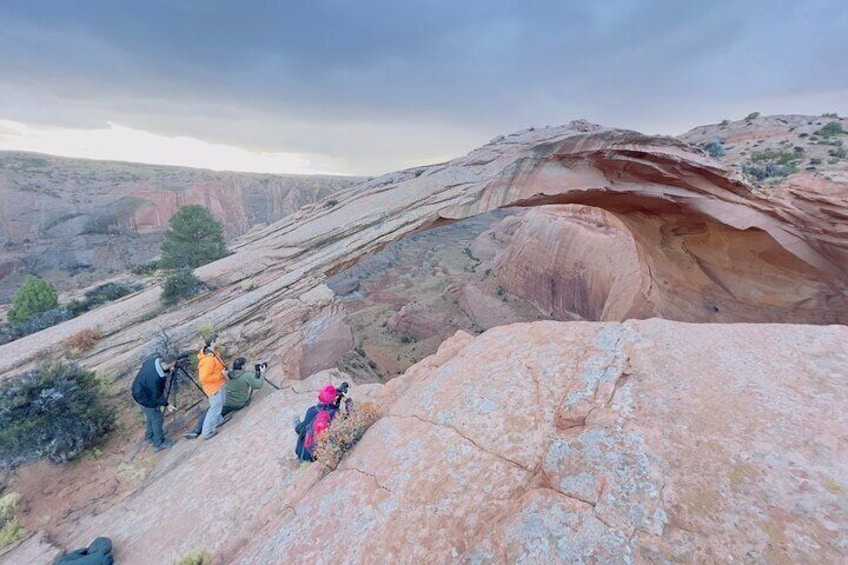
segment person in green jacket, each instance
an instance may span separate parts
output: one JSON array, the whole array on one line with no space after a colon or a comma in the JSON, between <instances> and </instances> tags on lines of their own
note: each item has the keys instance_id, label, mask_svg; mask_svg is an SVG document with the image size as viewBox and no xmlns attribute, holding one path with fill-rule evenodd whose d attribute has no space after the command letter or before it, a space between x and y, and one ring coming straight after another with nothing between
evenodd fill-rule
<instances>
[{"instance_id":1,"label":"person in green jacket","mask_svg":"<svg viewBox=\"0 0 848 565\"><path fill-rule=\"evenodd\" d=\"M229 374L229 378L225 386L225 400L222 415L226 423L231 417L231 413L241 409L248 405L251 399L253 391L261 388L264 381L264 376L268 364L257 365L255 371L245 371L244 367L247 360L240 356L233 363L233 369ZM183 436L188 439L194 439L200 435L206 412L205 410L200 416L198 421L194 428Z\"/></svg>"}]
</instances>

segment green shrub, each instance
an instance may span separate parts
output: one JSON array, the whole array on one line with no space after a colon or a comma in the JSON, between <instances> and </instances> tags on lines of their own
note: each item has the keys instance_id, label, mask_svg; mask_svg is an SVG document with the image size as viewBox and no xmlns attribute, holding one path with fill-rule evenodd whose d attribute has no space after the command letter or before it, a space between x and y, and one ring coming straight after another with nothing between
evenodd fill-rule
<instances>
[{"instance_id":1,"label":"green shrub","mask_svg":"<svg viewBox=\"0 0 848 565\"><path fill-rule=\"evenodd\" d=\"M15 339L37 332L70 319L74 317L73 313L66 307L58 307L36 315L31 316L21 323L14 326L13 329Z\"/></svg>"},{"instance_id":2,"label":"green shrub","mask_svg":"<svg viewBox=\"0 0 848 565\"><path fill-rule=\"evenodd\" d=\"M837 159L841 159L846 157L846 151L844 147L837 147L828 151L828 155Z\"/></svg>"},{"instance_id":3,"label":"green shrub","mask_svg":"<svg viewBox=\"0 0 848 565\"><path fill-rule=\"evenodd\" d=\"M142 289L144 285L138 284L124 284L111 282L99 286L86 292L83 300L75 300L68 304L68 308L76 316L103 304L107 303Z\"/></svg>"},{"instance_id":4,"label":"green shrub","mask_svg":"<svg viewBox=\"0 0 848 565\"><path fill-rule=\"evenodd\" d=\"M13 325L23 324L28 318L58 307L58 294L54 287L48 282L32 275L28 275L23 284L13 298L13 304L7 315L9 322Z\"/></svg>"},{"instance_id":5,"label":"green shrub","mask_svg":"<svg viewBox=\"0 0 848 565\"><path fill-rule=\"evenodd\" d=\"M759 117L761 113L757 112L753 112L746 116L745 120L748 121L753 120Z\"/></svg>"},{"instance_id":6,"label":"green shrub","mask_svg":"<svg viewBox=\"0 0 848 565\"><path fill-rule=\"evenodd\" d=\"M118 299L122 297L142 289L144 285L134 284L131 285L111 282L99 286L85 293L85 297L90 307L98 306Z\"/></svg>"},{"instance_id":7,"label":"green shrub","mask_svg":"<svg viewBox=\"0 0 848 565\"><path fill-rule=\"evenodd\" d=\"M156 260L146 263L135 265L130 269L133 274L141 276L146 275L151 275L155 273L159 266L159 261Z\"/></svg>"},{"instance_id":8,"label":"green shrub","mask_svg":"<svg viewBox=\"0 0 848 565\"><path fill-rule=\"evenodd\" d=\"M115 421L114 410L105 403L103 393L94 373L74 364L55 363L0 382L0 465L7 468L45 456L55 463L65 462L80 455L84 450L101 442L113 428Z\"/></svg>"},{"instance_id":9,"label":"green shrub","mask_svg":"<svg viewBox=\"0 0 848 565\"><path fill-rule=\"evenodd\" d=\"M701 148L709 155L713 158L717 159L725 155L726 153L724 146L720 140L714 137L710 142L702 145Z\"/></svg>"},{"instance_id":10,"label":"green shrub","mask_svg":"<svg viewBox=\"0 0 848 565\"><path fill-rule=\"evenodd\" d=\"M221 225L212 215L209 210L199 205L188 205L180 208L169 220L170 228L166 233L162 248L162 257L159 265L164 268L195 268L223 257L228 254Z\"/></svg>"},{"instance_id":11,"label":"green shrub","mask_svg":"<svg viewBox=\"0 0 848 565\"><path fill-rule=\"evenodd\" d=\"M339 413L333 420L327 430L318 436L314 450L316 460L332 468L336 467L346 453L348 453L364 434L370 426L374 424L381 416L381 411L376 404L369 402L354 405L349 413L343 414Z\"/></svg>"},{"instance_id":12,"label":"green shrub","mask_svg":"<svg viewBox=\"0 0 848 565\"><path fill-rule=\"evenodd\" d=\"M765 149L752 152L750 158L751 164L745 164L742 168L743 172L753 177L759 181L770 180L776 180L794 173L798 171L798 164L802 158L802 154L788 151L781 149Z\"/></svg>"},{"instance_id":13,"label":"green shrub","mask_svg":"<svg viewBox=\"0 0 848 565\"><path fill-rule=\"evenodd\" d=\"M166 279L161 297L162 302L166 305L172 305L177 303L186 298L193 296L203 290L205 286L194 274L191 269L180 269Z\"/></svg>"},{"instance_id":14,"label":"green shrub","mask_svg":"<svg viewBox=\"0 0 848 565\"><path fill-rule=\"evenodd\" d=\"M834 121L830 122L815 132L819 136L827 138L848 133L842 127L841 123Z\"/></svg>"}]
</instances>

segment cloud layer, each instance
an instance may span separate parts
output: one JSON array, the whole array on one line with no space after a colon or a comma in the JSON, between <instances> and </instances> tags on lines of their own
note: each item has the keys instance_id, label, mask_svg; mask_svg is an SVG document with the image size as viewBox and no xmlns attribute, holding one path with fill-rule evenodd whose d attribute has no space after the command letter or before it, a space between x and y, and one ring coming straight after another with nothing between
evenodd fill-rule
<instances>
[{"instance_id":1,"label":"cloud layer","mask_svg":"<svg viewBox=\"0 0 848 565\"><path fill-rule=\"evenodd\" d=\"M254 151L320 155L347 173L372 174L457 156L499 134L534 125L558 124L577 118L650 132L678 133L696 124L737 117L752 111L797 113L848 112L848 3L837 0L755 0L694 3L671 0L608 0L604 2L435 0L429 2L324 0L315 2L169 0L125 1L5 0L0 7L0 118L33 125L78 128L104 128L108 122L168 136L186 136Z\"/></svg>"}]
</instances>

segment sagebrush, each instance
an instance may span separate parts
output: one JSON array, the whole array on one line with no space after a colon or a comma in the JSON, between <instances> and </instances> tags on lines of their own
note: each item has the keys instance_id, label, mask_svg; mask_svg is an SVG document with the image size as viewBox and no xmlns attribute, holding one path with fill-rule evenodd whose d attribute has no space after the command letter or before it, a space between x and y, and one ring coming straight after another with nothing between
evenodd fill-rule
<instances>
[{"instance_id":1,"label":"sagebrush","mask_svg":"<svg viewBox=\"0 0 848 565\"><path fill-rule=\"evenodd\" d=\"M105 402L103 390L94 373L75 364L55 363L7 379L0 384L0 466L7 468L43 457L59 464L78 457L87 449L103 441L115 425L115 411Z\"/></svg>"},{"instance_id":2,"label":"sagebrush","mask_svg":"<svg viewBox=\"0 0 848 565\"><path fill-rule=\"evenodd\" d=\"M144 288L143 284L126 284L111 282L100 285L93 289L86 291L83 300L74 300L68 306L74 315L79 315L96 307L123 297Z\"/></svg>"},{"instance_id":3,"label":"sagebrush","mask_svg":"<svg viewBox=\"0 0 848 565\"><path fill-rule=\"evenodd\" d=\"M317 461L325 464L331 468L335 468L346 453L348 453L364 434L381 416L381 411L378 405L370 402L365 402L354 405L347 414L338 414L333 420L327 430L318 437L313 452Z\"/></svg>"}]
</instances>

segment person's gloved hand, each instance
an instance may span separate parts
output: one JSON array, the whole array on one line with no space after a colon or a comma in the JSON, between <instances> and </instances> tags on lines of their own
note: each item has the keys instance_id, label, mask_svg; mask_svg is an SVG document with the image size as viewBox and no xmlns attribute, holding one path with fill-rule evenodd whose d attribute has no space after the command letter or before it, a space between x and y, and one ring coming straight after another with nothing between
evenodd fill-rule
<instances>
[{"instance_id":1,"label":"person's gloved hand","mask_svg":"<svg viewBox=\"0 0 848 565\"><path fill-rule=\"evenodd\" d=\"M170 413L177 411L177 407L176 406L172 404L168 404L166 408L166 411Z\"/></svg>"},{"instance_id":2,"label":"person's gloved hand","mask_svg":"<svg viewBox=\"0 0 848 565\"><path fill-rule=\"evenodd\" d=\"M292 418L292 424L296 431L299 426L300 426L301 422L301 421L297 415L293 415Z\"/></svg>"}]
</instances>

